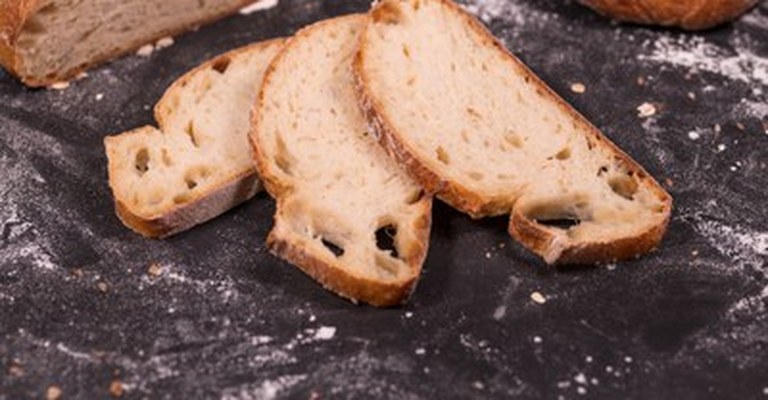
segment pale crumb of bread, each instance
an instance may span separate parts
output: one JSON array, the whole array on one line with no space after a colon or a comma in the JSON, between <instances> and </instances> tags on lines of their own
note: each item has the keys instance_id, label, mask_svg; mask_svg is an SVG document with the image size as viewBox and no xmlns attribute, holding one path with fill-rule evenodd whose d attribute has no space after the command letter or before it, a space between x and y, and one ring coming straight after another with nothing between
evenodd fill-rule
<instances>
[{"instance_id":1,"label":"pale crumb of bread","mask_svg":"<svg viewBox=\"0 0 768 400\"><path fill-rule=\"evenodd\" d=\"M543 304L547 301L544 295L537 291L533 291L530 295L531 300L536 303L539 304Z\"/></svg>"},{"instance_id":2,"label":"pale crumb of bread","mask_svg":"<svg viewBox=\"0 0 768 400\"><path fill-rule=\"evenodd\" d=\"M586 86L582 83L577 82L572 84L571 84L570 88L572 92L579 94L583 94L586 90Z\"/></svg>"},{"instance_id":3,"label":"pale crumb of bread","mask_svg":"<svg viewBox=\"0 0 768 400\"><path fill-rule=\"evenodd\" d=\"M96 101L100 101L104 98L104 94L102 93L97 93L94 98L95 98Z\"/></svg>"},{"instance_id":4,"label":"pale crumb of bread","mask_svg":"<svg viewBox=\"0 0 768 400\"><path fill-rule=\"evenodd\" d=\"M108 284L106 282L102 281L101 281L96 284L97 288L100 292L104 293L108 292L109 288Z\"/></svg>"},{"instance_id":5,"label":"pale crumb of bread","mask_svg":"<svg viewBox=\"0 0 768 400\"><path fill-rule=\"evenodd\" d=\"M59 82L55 82L48 87L53 90L59 90L59 91L68 89L71 85L72 84L68 81L63 81Z\"/></svg>"},{"instance_id":6,"label":"pale crumb of bread","mask_svg":"<svg viewBox=\"0 0 768 400\"><path fill-rule=\"evenodd\" d=\"M646 101L639 106L637 108L638 113L638 117L645 118L653 116L657 113L657 109L655 105Z\"/></svg>"}]
</instances>

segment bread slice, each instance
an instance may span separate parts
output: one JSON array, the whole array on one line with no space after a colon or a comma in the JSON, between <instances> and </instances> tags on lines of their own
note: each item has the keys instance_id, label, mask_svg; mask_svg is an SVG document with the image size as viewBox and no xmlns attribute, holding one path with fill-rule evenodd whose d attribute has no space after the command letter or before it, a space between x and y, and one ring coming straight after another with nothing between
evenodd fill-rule
<instances>
[{"instance_id":1,"label":"bread slice","mask_svg":"<svg viewBox=\"0 0 768 400\"><path fill-rule=\"evenodd\" d=\"M0 0L0 63L29 86L42 86L69 79L91 66L128 52L165 36L171 36L234 13L240 8L254 0L79 0Z\"/></svg>"},{"instance_id":2,"label":"bread slice","mask_svg":"<svg viewBox=\"0 0 768 400\"><path fill-rule=\"evenodd\" d=\"M272 40L232 51L205 63L183 76L170 87L154 109L160 129L147 126L104 139L108 160L109 182L113 192L117 214L126 225L140 234L151 237L166 237L211 219L253 196L261 187L253 161L248 135L250 128L249 113L257 96L263 76L270 62L282 46L283 40Z\"/></svg>"},{"instance_id":3,"label":"bread slice","mask_svg":"<svg viewBox=\"0 0 768 400\"><path fill-rule=\"evenodd\" d=\"M359 34L365 23L365 15L351 15L321 22L301 30L289 40L268 71L253 118L252 138L258 169L268 191L278 201L274 226L268 238L268 245L276 255L296 265L327 288L344 297L378 306L389 306L405 302L415 286L427 251L431 217L431 198L423 195L422 189L390 159L369 133L365 118L356 101L351 65Z\"/></svg>"},{"instance_id":4,"label":"bread slice","mask_svg":"<svg viewBox=\"0 0 768 400\"><path fill-rule=\"evenodd\" d=\"M495 39L481 24L449 0L383 0L373 7L369 24L363 33L355 65L360 100L383 145L425 188L456 208L477 218L511 213L510 234L549 263L599 263L628 258L650 250L657 246L667 226L671 208L671 198L650 175L558 96Z\"/></svg>"}]
</instances>

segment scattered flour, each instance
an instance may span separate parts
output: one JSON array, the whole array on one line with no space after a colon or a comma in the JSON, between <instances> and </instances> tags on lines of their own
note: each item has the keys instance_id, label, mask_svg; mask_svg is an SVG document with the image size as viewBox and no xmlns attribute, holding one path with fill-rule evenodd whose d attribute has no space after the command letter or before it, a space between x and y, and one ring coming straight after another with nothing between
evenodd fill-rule
<instances>
[{"instance_id":1,"label":"scattered flour","mask_svg":"<svg viewBox=\"0 0 768 400\"><path fill-rule=\"evenodd\" d=\"M331 327L323 326L318 329L315 333L315 339L320 340L328 340L332 339L335 335L336 331L336 327Z\"/></svg>"},{"instance_id":2,"label":"scattered flour","mask_svg":"<svg viewBox=\"0 0 768 400\"><path fill-rule=\"evenodd\" d=\"M701 71L717 74L729 79L743 82L752 85L768 85L768 58L755 53L750 43L734 43L734 51L730 51L709 42L699 36L682 35L677 37L667 36L662 36L656 41L652 43L652 50L650 54L641 54L637 56L639 60L656 62L681 67L687 67L694 71Z\"/></svg>"},{"instance_id":3,"label":"scattered flour","mask_svg":"<svg viewBox=\"0 0 768 400\"><path fill-rule=\"evenodd\" d=\"M714 248L724 255L730 258L736 262L734 267L741 270L748 266L752 266L758 268L765 268L766 257L768 256L768 232L760 232L739 226L729 226L717 221L699 219L694 226L697 232ZM768 269L763 271L768 274Z\"/></svg>"},{"instance_id":4,"label":"scattered flour","mask_svg":"<svg viewBox=\"0 0 768 400\"><path fill-rule=\"evenodd\" d=\"M243 15L247 15L251 14L255 12L261 11L273 8L279 4L279 0L258 0L256 2L244 7L239 10L239 14Z\"/></svg>"},{"instance_id":5,"label":"scattered flour","mask_svg":"<svg viewBox=\"0 0 768 400\"><path fill-rule=\"evenodd\" d=\"M231 389L224 392L221 398L223 400L269 400L277 398L281 392L299 383L307 378L307 374L298 374L296 375L287 375L271 380L267 380L257 385L246 385L235 389Z\"/></svg>"}]
</instances>

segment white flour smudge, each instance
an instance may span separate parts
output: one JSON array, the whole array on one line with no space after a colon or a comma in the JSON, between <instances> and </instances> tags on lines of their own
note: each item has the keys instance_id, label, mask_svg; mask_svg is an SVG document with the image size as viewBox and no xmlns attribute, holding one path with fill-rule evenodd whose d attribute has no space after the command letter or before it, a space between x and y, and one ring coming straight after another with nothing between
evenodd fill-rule
<instances>
[{"instance_id":1,"label":"white flour smudge","mask_svg":"<svg viewBox=\"0 0 768 400\"><path fill-rule=\"evenodd\" d=\"M766 260L768 256L768 232L760 232L739 226L729 226L716 221L709 221L701 220L696 223L694 227L699 234L717 251L735 261L734 267L741 270L748 266L752 266L758 268L764 268ZM768 273L768 271L763 270L764 273Z\"/></svg>"},{"instance_id":2,"label":"white flour smudge","mask_svg":"<svg viewBox=\"0 0 768 400\"><path fill-rule=\"evenodd\" d=\"M734 115L738 118L747 118L768 119L768 101L756 101L744 98L740 102L735 108Z\"/></svg>"},{"instance_id":3,"label":"white flour smudge","mask_svg":"<svg viewBox=\"0 0 768 400\"><path fill-rule=\"evenodd\" d=\"M662 36L656 41L652 43L652 50L650 54L640 54L637 58L643 61L650 61L670 65L689 68L694 71L701 71L716 74L729 79L743 82L752 85L768 85L768 58L756 54L749 44L739 43L734 43L734 52L705 41L703 37L686 35L675 38L670 36Z\"/></svg>"},{"instance_id":4,"label":"white flour smudge","mask_svg":"<svg viewBox=\"0 0 768 400\"><path fill-rule=\"evenodd\" d=\"M296 375L287 375L271 380L267 380L259 384L253 385L247 385L225 391L222 396L222 400L266 400L275 399L283 391L306 379L307 374L298 374Z\"/></svg>"}]
</instances>

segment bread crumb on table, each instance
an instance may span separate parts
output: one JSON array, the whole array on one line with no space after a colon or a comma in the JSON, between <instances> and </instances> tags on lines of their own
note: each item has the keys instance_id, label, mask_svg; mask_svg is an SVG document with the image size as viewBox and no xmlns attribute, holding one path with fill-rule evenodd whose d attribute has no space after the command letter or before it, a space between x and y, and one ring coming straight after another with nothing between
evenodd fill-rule
<instances>
[{"instance_id":1,"label":"bread crumb on table","mask_svg":"<svg viewBox=\"0 0 768 400\"><path fill-rule=\"evenodd\" d=\"M61 82L56 82L50 85L49 88L53 90L64 90L70 87L70 82L66 81L59 81Z\"/></svg>"},{"instance_id":2,"label":"bread crumb on table","mask_svg":"<svg viewBox=\"0 0 768 400\"><path fill-rule=\"evenodd\" d=\"M120 397L123 395L124 391L123 385L121 381L119 379L115 379L110 383L109 388L109 394L113 397Z\"/></svg>"},{"instance_id":3,"label":"bread crumb on table","mask_svg":"<svg viewBox=\"0 0 768 400\"><path fill-rule=\"evenodd\" d=\"M546 299L544 295L537 291L533 291L530 296L531 300L535 302L535 303L542 304L546 303Z\"/></svg>"},{"instance_id":4,"label":"bread crumb on table","mask_svg":"<svg viewBox=\"0 0 768 400\"><path fill-rule=\"evenodd\" d=\"M151 264L148 268L147 273L151 279L153 279L158 277L162 274L163 270L162 265L156 262Z\"/></svg>"},{"instance_id":5,"label":"bread crumb on table","mask_svg":"<svg viewBox=\"0 0 768 400\"><path fill-rule=\"evenodd\" d=\"M141 47L137 50L136 55L140 56L141 57L147 57L151 55L154 50L154 46L152 44L148 44Z\"/></svg>"},{"instance_id":6,"label":"bread crumb on table","mask_svg":"<svg viewBox=\"0 0 768 400\"><path fill-rule=\"evenodd\" d=\"M56 400L60 399L62 395L62 391L59 387L55 385L52 385L47 388L46 393L46 397L45 395L46 400Z\"/></svg>"},{"instance_id":7,"label":"bread crumb on table","mask_svg":"<svg viewBox=\"0 0 768 400\"><path fill-rule=\"evenodd\" d=\"M169 47L173 45L175 40L171 37L163 37L157 41L155 45L155 49L157 50Z\"/></svg>"},{"instance_id":8,"label":"bread crumb on table","mask_svg":"<svg viewBox=\"0 0 768 400\"><path fill-rule=\"evenodd\" d=\"M653 104L646 102L637 107L638 115L640 117L646 118L655 115L657 111L656 107Z\"/></svg>"},{"instance_id":9,"label":"bread crumb on table","mask_svg":"<svg viewBox=\"0 0 768 400\"><path fill-rule=\"evenodd\" d=\"M585 93L586 89L586 87L583 83L576 82L571 85L570 88L572 92L579 94Z\"/></svg>"},{"instance_id":10,"label":"bread crumb on table","mask_svg":"<svg viewBox=\"0 0 768 400\"><path fill-rule=\"evenodd\" d=\"M97 287L100 292L105 293L107 292L109 288L107 284L108 283L102 282L97 283Z\"/></svg>"}]
</instances>

